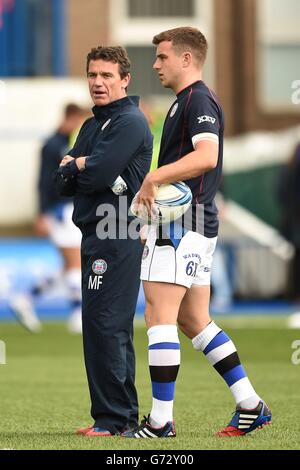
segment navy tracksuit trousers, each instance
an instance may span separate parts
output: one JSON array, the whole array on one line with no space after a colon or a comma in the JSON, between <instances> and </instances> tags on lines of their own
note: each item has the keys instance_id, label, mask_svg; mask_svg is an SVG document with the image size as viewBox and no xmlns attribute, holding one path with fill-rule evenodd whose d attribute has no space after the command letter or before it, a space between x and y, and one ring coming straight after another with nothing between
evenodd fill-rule
<instances>
[{"instance_id":1,"label":"navy tracksuit trousers","mask_svg":"<svg viewBox=\"0 0 300 470\"><path fill-rule=\"evenodd\" d=\"M140 282L140 266L142 251L142 246L139 240L128 239L124 240L99 240L95 234L89 235L83 235L81 250L82 264L82 310L84 355L91 400L91 415L95 421L95 425L107 429L113 433L119 432L128 426L136 426L138 421L138 403L135 385L135 356L133 346L133 321Z\"/></svg>"}]
</instances>

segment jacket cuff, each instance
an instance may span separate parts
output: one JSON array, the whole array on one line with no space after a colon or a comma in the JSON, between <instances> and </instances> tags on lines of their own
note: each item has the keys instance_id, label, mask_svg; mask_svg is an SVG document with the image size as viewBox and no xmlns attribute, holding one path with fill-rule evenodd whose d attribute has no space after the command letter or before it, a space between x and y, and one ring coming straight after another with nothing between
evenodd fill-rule
<instances>
[{"instance_id":1,"label":"jacket cuff","mask_svg":"<svg viewBox=\"0 0 300 470\"><path fill-rule=\"evenodd\" d=\"M73 160L63 167L61 167L62 171L62 174L65 176L76 176L80 171L77 166L76 164L76 160L75 159Z\"/></svg>"}]
</instances>

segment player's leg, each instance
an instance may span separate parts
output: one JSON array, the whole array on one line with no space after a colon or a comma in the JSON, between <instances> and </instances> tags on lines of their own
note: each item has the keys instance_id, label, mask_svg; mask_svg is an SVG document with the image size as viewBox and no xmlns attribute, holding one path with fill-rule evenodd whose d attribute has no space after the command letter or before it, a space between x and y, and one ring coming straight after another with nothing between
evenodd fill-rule
<instances>
[{"instance_id":1,"label":"player's leg","mask_svg":"<svg viewBox=\"0 0 300 470\"><path fill-rule=\"evenodd\" d=\"M214 253L214 257L212 273L212 278L211 278L213 289L213 296L210 304L210 308L212 312L221 313L229 313L232 306L233 293L232 284L229 274L228 270L228 266L227 255L224 248L217 245L216 249Z\"/></svg>"},{"instance_id":2,"label":"player's leg","mask_svg":"<svg viewBox=\"0 0 300 470\"><path fill-rule=\"evenodd\" d=\"M186 335L191 339L195 349L204 353L209 361L221 376L225 380L233 395L237 406L237 411L232 422L218 435L240 435L251 431L260 425L269 422L271 418L271 414L264 403L256 393L241 363L235 346L227 334L223 331L211 320L209 315L210 281L210 272L212 252L205 256L205 251L202 258L203 266L199 266L199 273L192 288L188 290L181 304L178 319L179 326ZM243 410L247 410L246 414Z\"/></svg>"},{"instance_id":3,"label":"player's leg","mask_svg":"<svg viewBox=\"0 0 300 470\"><path fill-rule=\"evenodd\" d=\"M182 302L178 318L178 324L180 328L191 340L195 349L204 353L209 361L226 382L234 396L237 405L249 408L255 408L258 404L260 399L253 388L241 363L235 347L233 343L226 333L219 328L209 317L207 305L209 286L193 286L186 294ZM205 301L202 300L204 295Z\"/></svg>"},{"instance_id":4,"label":"player's leg","mask_svg":"<svg viewBox=\"0 0 300 470\"><path fill-rule=\"evenodd\" d=\"M148 345L149 349L148 353L149 367L152 386L152 407L149 420L150 424L155 427L160 427L173 420L173 405L175 389L175 385L180 363L180 345L177 327L177 319L180 303L186 291L185 286L174 285L166 283L152 282L143 281L146 300L146 306L145 317L148 330Z\"/></svg>"},{"instance_id":5,"label":"player's leg","mask_svg":"<svg viewBox=\"0 0 300 470\"><path fill-rule=\"evenodd\" d=\"M151 411L147 419L143 421L139 427L133 431L124 434L127 437L147 438L156 437L175 437L176 433L173 422L173 405L176 380L180 363L180 346L177 328L177 318L180 304L187 287L161 282L155 282L143 281L146 303L145 318L148 331L148 354L149 366L152 388L152 406Z\"/></svg>"},{"instance_id":6,"label":"player's leg","mask_svg":"<svg viewBox=\"0 0 300 470\"><path fill-rule=\"evenodd\" d=\"M148 330L148 355L150 374L152 386L152 407L148 421L149 425L163 433L168 434L172 436L176 434L172 428L175 385L180 363L180 346L177 327L177 320L180 304L187 289L185 282L177 283L177 256L176 251L181 240L160 228L151 225L144 250L141 272L146 301L145 319Z\"/></svg>"},{"instance_id":7,"label":"player's leg","mask_svg":"<svg viewBox=\"0 0 300 470\"><path fill-rule=\"evenodd\" d=\"M150 374L152 385L152 409L147 419L143 421L138 429L130 433L126 433L126 437L140 438L163 437L174 437L176 433L173 424L173 405L175 385L180 363L180 346L177 328L177 317L181 301L185 294L187 286L176 282L177 271L176 254L176 249L180 240L176 241L164 236L157 227L151 225L144 250L141 273L146 301L145 317L148 330L148 353Z\"/></svg>"},{"instance_id":8,"label":"player's leg","mask_svg":"<svg viewBox=\"0 0 300 470\"><path fill-rule=\"evenodd\" d=\"M187 290L185 286L161 282L143 281L143 284L146 301L145 318L147 329L161 325L171 325L176 326L179 309L181 302L184 297Z\"/></svg>"},{"instance_id":9,"label":"player's leg","mask_svg":"<svg viewBox=\"0 0 300 470\"><path fill-rule=\"evenodd\" d=\"M37 289L35 285L33 292L25 293L15 293L11 299L9 299L9 306L16 319L20 322L19 323L29 331L33 333L37 333L41 331L42 325L38 317L34 307L34 300L37 296L36 291Z\"/></svg>"},{"instance_id":10,"label":"player's leg","mask_svg":"<svg viewBox=\"0 0 300 470\"><path fill-rule=\"evenodd\" d=\"M143 422L136 432L128 433L126 437L174 437L176 433L172 425L174 389L180 362L180 348L176 323L181 302L193 281L200 256L195 250L198 240L198 234L191 232L183 232L181 226L172 225L169 228L150 226L144 250L141 272L141 278L143 282L146 300L146 307L145 316L148 329L149 347L149 363L153 398L151 412L147 420Z\"/></svg>"},{"instance_id":11,"label":"player's leg","mask_svg":"<svg viewBox=\"0 0 300 470\"><path fill-rule=\"evenodd\" d=\"M36 334L42 330L42 326L35 309L35 302L47 291L55 284L57 277L56 275L49 275L45 278L36 280L29 290L25 291L15 292L8 300L10 309L15 316L19 323L29 331Z\"/></svg>"},{"instance_id":12,"label":"player's leg","mask_svg":"<svg viewBox=\"0 0 300 470\"><path fill-rule=\"evenodd\" d=\"M211 321L211 318L209 313L210 293L210 285L205 285L201 286L193 285L186 293L181 303L178 318L178 325L180 329L189 339L193 339L199 332L204 330Z\"/></svg>"},{"instance_id":13,"label":"player's leg","mask_svg":"<svg viewBox=\"0 0 300 470\"><path fill-rule=\"evenodd\" d=\"M81 320L82 311L81 276L81 267L80 250L79 246L73 246L71 247L64 247L60 248L60 251L64 260L64 279L71 307L71 314L68 320L68 328L71 333L82 333L82 318Z\"/></svg>"},{"instance_id":14,"label":"player's leg","mask_svg":"<svg viewBox=\"0 0 300 470\"><path fill-rule=\"evenodd\" d=\"M81 261L80 257L81 233L79 229L74 224L72 220L73 207L72 203L58 205L57 209L49 217L49 235L52 242L59 250L64 261L64 268L63 279L67 294L71 307L71 313L68 322L68 328L71 333L81 333L82 329L81 308L82 301L81 298Z\"/></svg>"}]
</instances>

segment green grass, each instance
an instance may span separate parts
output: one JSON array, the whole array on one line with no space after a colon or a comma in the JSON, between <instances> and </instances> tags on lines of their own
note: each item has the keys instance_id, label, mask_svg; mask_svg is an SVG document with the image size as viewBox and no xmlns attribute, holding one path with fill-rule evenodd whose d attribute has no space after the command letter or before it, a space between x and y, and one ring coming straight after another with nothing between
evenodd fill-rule
<instances>
[{"instance_id":1,"label":"green grass","mask_svg":"<svg viewBox=\"0 0 300 470\"><path fill-rule=\"evenodd\" d=\"M85 449L128 450L149 449L153 450L228 449L300 449L300 413L299 404L300 382L300 365L291 365L292 342L300 337L300 330L286 330L282 318L241 318L218 321L226 330L238 347L240 356L256 389L267 401L273 412L273 424L246 437L231 439L218 439L213 434L228 422L234 407L233 400L224 383L202 355L194 351L189 341L182 337L182 362L176 387L175 416L178 437L174 439L148 440L128 440L120 437L104 438L88 438L74 435L74 431L83 425L90 424L88 392L82 356L81 338L68 335L63 323L49 323L44 325L44 331L39 335L30 335L15 324L0 324L0 339L5 341L7 349L7 365L0 365L0 448L19 449ZM147 362L147 343L145 329L139 323L136 327L135 338L137 357L137 386L139 394L141 417L150 411L151 401Z\"/></svg>"}]
</instances>

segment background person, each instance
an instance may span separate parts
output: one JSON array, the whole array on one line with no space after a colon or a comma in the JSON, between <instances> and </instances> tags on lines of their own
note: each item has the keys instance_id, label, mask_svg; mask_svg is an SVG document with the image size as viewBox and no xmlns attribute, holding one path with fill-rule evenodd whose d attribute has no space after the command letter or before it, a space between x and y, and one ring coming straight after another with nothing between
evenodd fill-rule
<instances>
[{"instance_id":1,"label":"background person","mask_svg":"<svg viewBox=\"0 0 300 470\"><path fill-rule=\"evenodd\" d=\"M233 276L230 268L231 266L231 261L229 257L228 249L222 242L219 238L215 248L211 273L212 294L210 304L210 309L212 313L217 313L224 314L228 313L232 310L234 299ZM219 212L219 221L222 222L225 217L227 200L225 198L223 180L216 196L216 200Z\"/></svg>"},{"instance_id":2,"label":"background person","mask_svg":"<svg viewBox=\"0 0 300 470\"><path fill-rule=\"evenodd\" d=\"M63 282L71 305L71 314L67 324L70 332L81 333L81 275L80 254L81 232L72 221L73 204L71 198L63 198L58 195L54 182L53 175L70 146L70 139L73 133L80 128L84 114L84 110L76 104L70 103L65 106L63 119L57 130L45 141L41 151L38 187L39 203L39 214L35 223L35 231L38 236L48 237L58 249L63 258L64 268L61 278L47 277L32 287L30 294L19 294L11 300L10 305L20 323L32 332L38 332L41 328L41 323L34 309L34 303L40 295L45 293L57 282Z\"/></svg>"}]
</instances>

